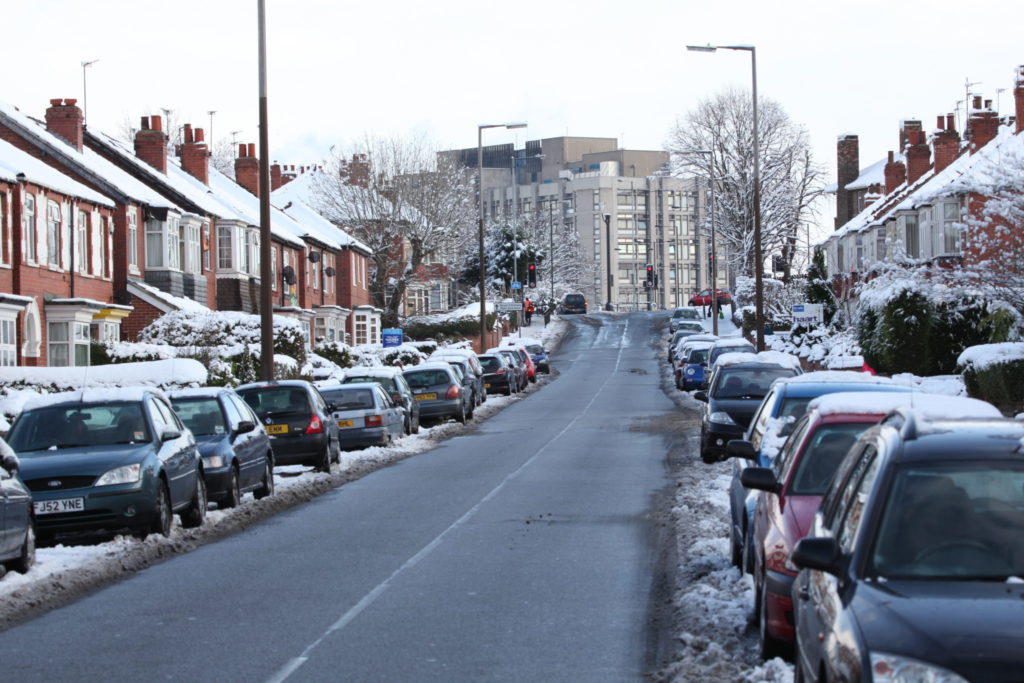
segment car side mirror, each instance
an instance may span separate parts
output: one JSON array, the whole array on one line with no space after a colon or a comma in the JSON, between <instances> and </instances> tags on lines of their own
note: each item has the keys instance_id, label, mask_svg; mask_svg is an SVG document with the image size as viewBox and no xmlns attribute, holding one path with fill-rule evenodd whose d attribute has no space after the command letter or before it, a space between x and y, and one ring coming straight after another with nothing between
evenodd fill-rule
<instances>
[{"instance_id":1,"label":"car side mirror","mask_svg":"<svg viewBox=\"0 0 1024 683\"><path fill-rule=\"evenodd\" d=\"M338 410L338 405L333 401L327 401L326 405L328 412L333 412Z\"/></svg>"},{"instance_id":2,"label":"car side mirror","mask_svg":"<svg viewBox=\"0 0 1024 683\"><path fill-rule=\"evenodd\" d=\"M777 494L781 488L774 475L771 469L760 467L747 467L741 473L740 480L744 487L750 489L755 489Z\"/></svg>"},{"instance_id":3,"label":"car side mirror","mask_svg":"<svg viewBox=\"0 0 1024 683\"><path fill-rule=\"evenodd\" d=\"M5 470L12 474L12 475L18 471L20 467L20 462L16 455L12 454L6 454L0 462Z\"/></svg>"},{"instance_id":4,"label":"car side mirror","mask_svg":"<svg viewBox=\"0 0 1024 683\"><path fill-rule=\"evenodd\" d=\"M235 434L242 434L250 432L254 430L256 426L254 422L249 420L246 420L239 422L235 429Z\"/></svg>"},{"instance_id":5,"label":"car side mirror","mask_svg":"<svg viewBox=\"0 0 1024 683\"><path fill-rule=\"evenodd\" d=\"M706 392L702 390L700 391L696 391L693 395L694 399L703 402L708 402L708 397Z\"/></svg>"},{"instance_id":6,"label":"car side mirror","mask_svg":"<svg viewBox=\"0 0 1024 683\"><path fill-rule=\"evenodd\" d=\"M834 575L839 575L841 555L836 539L828 537L806 537L797 542L791 554L791 560L798 568L819 570Z\"/></svg>"},{"instance_id":7,"label":"car side mirror","mask_svg":"<svg viewBox=\"0 0 1024 683\"><path fill-rule=\"evenodd\" d=\"M728 457L737 457L753 461L757 459L757 454L751 442L746 440L738 439L727 442L726 450Z\"/></svg>"},{"instance_id":8,"label":"car side mirror","mask_svg":"<svg viewBox=\"0 0 1024 683\"><path fill-rule=\"evenodd\" d=\"M160 433L160 437L161 443L179 438L182 436L182 432L176 428L169 425L162 426Z\"/></svg>"}]
</instances>

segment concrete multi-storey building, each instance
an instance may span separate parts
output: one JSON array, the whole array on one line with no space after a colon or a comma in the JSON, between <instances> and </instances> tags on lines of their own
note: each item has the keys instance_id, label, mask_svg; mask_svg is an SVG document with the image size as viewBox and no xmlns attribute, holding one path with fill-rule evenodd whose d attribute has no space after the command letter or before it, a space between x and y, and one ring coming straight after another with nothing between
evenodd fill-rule
<instances>
[{"instance_id":1,"label":"concrete multi-storey building","mask_svg":"<svg viewBox=\"0 0 1024 683\"><path fill-rule=\"evenodd\" d=\"M616 138L559 137L529 141L520 150L509 144L483 148L483 208L485 220L536 213L542 222L550 215L578 236L580 288L594 310L610 304L619 311L685 305L693 294L710 285L707 256L711 246L698 227L705 206L701 196L705 185L698 180L669 177L667 151L619 149ZM471 169L477 167L477 148L448 151ZM646 286L648 266L652 269L654 287ZM719 273L718 286L725 287L725 272Z\"/></svg>"}]
</instances>

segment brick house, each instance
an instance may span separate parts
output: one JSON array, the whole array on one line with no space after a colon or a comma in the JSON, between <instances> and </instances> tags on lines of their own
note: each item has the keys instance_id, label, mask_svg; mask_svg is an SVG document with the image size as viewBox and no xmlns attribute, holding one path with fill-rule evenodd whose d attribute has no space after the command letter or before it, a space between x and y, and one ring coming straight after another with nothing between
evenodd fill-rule
<instances>
[{"instance_id":1,"label":"brick house","mask_svg":"<svg viewBox=\"0 0 1024 683\"><path fill-rule=\"evenodd\" d=\"M967 214L979 215L987 199L967 191L970 179L1001 157L1024 148L1024 70L1021 66L1015 82L1015 115L1001 123L990 101L976 95L969 104L965 135L956 132L953 114L937 115L935 128L927 133L918 120L904 120L899 128L899 151L889 151L887 159L860 171L855 179L848 181L850 158L856 165L856 152L851 153L851 136L840 137L837 153L840 169L837 190L837 230L818 246L825 250L828 269L844 299L850 296L853 285L872 264L900 257L952 267L978 263L988 256L963 240L962 223ZM996 237L999 226L990 226L985 231ZM850 209L856 211L846 221L840 222ZM1024 226L1011 226L1018 234Z\"/></svg>"}]
</instances>

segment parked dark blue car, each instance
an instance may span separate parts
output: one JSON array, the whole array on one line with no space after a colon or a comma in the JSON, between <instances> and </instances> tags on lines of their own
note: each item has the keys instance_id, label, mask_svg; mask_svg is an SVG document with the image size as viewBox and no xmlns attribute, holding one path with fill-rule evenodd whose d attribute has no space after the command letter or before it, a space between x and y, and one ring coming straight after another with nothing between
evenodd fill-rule
<instances>
[{"instance_id":1,"label":"parked dark blue car","mask_svg":"<svg viewBox=\"0 0 1024 683\"><path fill-rule=\"evenodd\" d=\"M273 468L274 464L270 439L249 406L233 390L222 387L179 390L171 394L172 405L179 416L195 437L204 465L204 473L209 499L217 502L220 507L231 508L239 504L244 493L252 491L257 499L271 495L274 490Z\"/></svg>"}]
</instances>

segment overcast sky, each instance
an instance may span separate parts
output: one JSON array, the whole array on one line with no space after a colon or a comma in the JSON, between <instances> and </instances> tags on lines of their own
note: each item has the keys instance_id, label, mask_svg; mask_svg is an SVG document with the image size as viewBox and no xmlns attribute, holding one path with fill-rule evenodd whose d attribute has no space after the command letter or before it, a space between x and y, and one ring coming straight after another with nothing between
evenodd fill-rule
<instances>
[{"instance_id":1,"label":"overcast sky","mask_svg":"<svg viewBox=\"0 0 1024 683\"><path fill-rule=\"evenodd\" d=\"M848 132L860 134L862 166L895 149L899 120L920 117L930 130L937 114L952 112L969 78L977 93L999 101L1004 113L1013 112L1012 69L1024 61L1019 15L1010 0L961 2L904 0L818 1L562 0L491 2L484 0L407 0L364 2L329 0L267 0L269 127L273 160L304 165L322 160L332 144L345 148L365 135L426 134L439 148L476 146L477 124L527 120L527 131L485 131L485 145L567 135L619 138L621 147L661 150L676 118L722 87L750 87L749 52L687 53L685 44L754 44L757 49L759 94L779 101L792 119L808 127L817 157L835 177L835 136ZM179 122L209 129L212 109L214 138L258 143L257 0L174 0L157 4L132 0L33 0L5 3L0 58L5 65L0 98L40 118L51 97L82 97L82 61L98 59L88 70L88 123L112 133L164 108L175 110Z\"/></svg>"}]
</instances>

